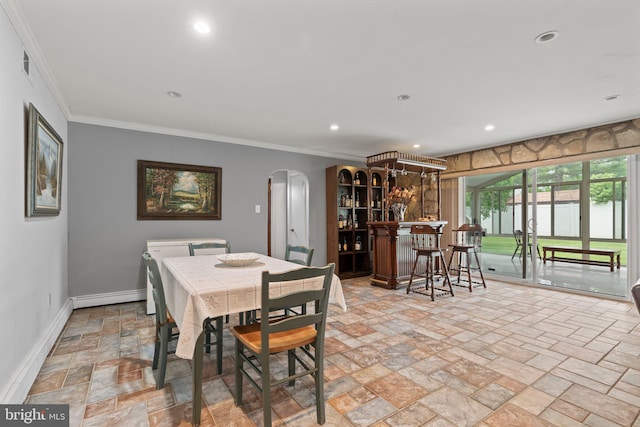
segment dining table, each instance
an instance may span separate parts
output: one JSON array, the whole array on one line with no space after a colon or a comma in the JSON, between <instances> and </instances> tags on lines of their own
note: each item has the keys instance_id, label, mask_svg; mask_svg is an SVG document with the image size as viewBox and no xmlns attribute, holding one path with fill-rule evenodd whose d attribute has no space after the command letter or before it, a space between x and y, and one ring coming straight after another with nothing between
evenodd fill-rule
<instances>
[{"instance_id":1,"label":"dining table","mask_svg":"<svg viewBox=\"0 0 640 427\"><path fill-rule=\"evenodd\" d=\"M295 269L304 268L299 264L261 254L248 252L237 254L237 258L245 258L254 260L246 265L231 265L220 260L218 255L210 255L186 257L171 257L163 259L161 266L161 272L167 307L174 319L180 331L175 354L180 358L193 360L193 409L192 422L195 426L200 424L204 338L204 323L209 319L236 313L245 313L249 311L260 309L261 301L262 272L279 273ZM318 282L299 281L292 284L270 284L270 295L284 295L290 292L317 286ZM334 274L330 289L329 302L338 305L346 312L347 307L340 279Z\"/></svg>"}]
</instances>

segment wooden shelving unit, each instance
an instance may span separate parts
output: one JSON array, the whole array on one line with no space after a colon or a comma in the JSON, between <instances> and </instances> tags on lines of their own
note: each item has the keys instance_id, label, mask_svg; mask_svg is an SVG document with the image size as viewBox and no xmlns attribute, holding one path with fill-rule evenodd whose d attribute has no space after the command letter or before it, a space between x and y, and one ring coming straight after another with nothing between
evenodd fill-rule
<instances>
[{"instance_id":1,"label":"wooden shelving unit","mask_svg":"<svg viewBox=\"0 0 640 427\"><path fill-rule=\"evenodd\" d=\"M347 278L367 275L371 273L370 240L367 225L374 211L371 207L371 190L369 174L367 169L350 166L339 165L326 168L327 257L327 261L336 263L336 273L341 278Z\"/></svg>"}]
</instances>

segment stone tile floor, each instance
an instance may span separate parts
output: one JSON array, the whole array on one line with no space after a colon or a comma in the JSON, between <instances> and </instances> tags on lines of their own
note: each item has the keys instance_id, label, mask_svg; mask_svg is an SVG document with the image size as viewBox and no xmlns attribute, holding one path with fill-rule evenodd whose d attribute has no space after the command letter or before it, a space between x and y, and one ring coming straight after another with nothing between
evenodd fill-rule
<instances>
[{"instance_id":1,"label":"stone tile floor","mask_svg":"<svg viewBox=\"0 0 640 427\"><path fill-rule=\"evenodd\" d=\"M325 378L327 426L614 426L640 426L640 316L630 303L490 281L486 289L455 288L455 296L432 301L424 295L371 287L366 278L342 281L349 308L348 313L332 305L327 333ZM25 403L70 403L71 426L168 426L191 425L191 362L171 357L167 370L167 382L163 390L156 390L151 363L153 352L153 316L146 315L143 302L75 310L54 348L46 359ZM262 417L261 401L253 386L245 386L244 404L238 408L233 404L233 339L226 330L223 375L215 375L213 358L205 360L202 418L202 426L260 426ZM316 425L313 383L302 380L293 387L283 386L273 393L274 425L295 426Z\"/></svg>"}]
</instances>

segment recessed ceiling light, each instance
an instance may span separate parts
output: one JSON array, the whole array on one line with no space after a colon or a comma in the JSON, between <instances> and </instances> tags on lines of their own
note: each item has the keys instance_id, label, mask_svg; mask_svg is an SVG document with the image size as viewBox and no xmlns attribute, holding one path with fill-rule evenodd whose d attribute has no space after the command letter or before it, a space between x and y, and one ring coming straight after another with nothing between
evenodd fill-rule
<instances>
[{"instance_id":1,"label":"recessed ceiling light","mask_svg":"<svg viewBox=\"0 0 640 427\"><path fill-rule=\"evenodd\" d=\"M558 37L559 33L558 31L548 31L539 35L535 38L535 42L538 43L546 43L551 41Z\"/></svg>"},{"instance_id":2,"label":"recessed ceiling light","mask_svg":"<svg viewBox=\"0 0 640 427\"><path fill-rule=\"evenodd\" d=\"M193 27L194 27L195 31L202 34L206 34L210 32L210 27L207 23L202 21L199 21L195 23Z\"/></svg>"},{"instance_id":3,"label":"recessed ceiling light","mask_svg":"<svg viewBox=\"0 0 640 427\"><path fill-rule=\"evenodd\" d=\"M338 124L332 124L331 123L330 128L332 131L336 131L340 128Z\"/></svg>"},{"instance_id":4,"label":"recessed ceiling light","mask_svg":"<svg viewBox=\"0 0 640 427\"><path fill-rule=\"evenodd\" d=\"M484 131L493 131L495 128L496 127L492 124L487 124L484 129L486 130Z\"/></svg>"},{"instance_id":5,"label":"recessed ceiling light","mask_svg":"<svg viewBox=\"0 0 640 427\"><path fill-rule=\"evenodd\" d=\"M409 100L411 98L410 95L404 94L397 96L397 99L401 101Z\"/></svg>"},{"instance_id":6,"label":"recessed ceiling light","mask_svg":"<svg viewBox=\"0 0 640 427\"><path fill-rule=\"evenodd\" d=\"M173 91L169 91L168 90L167 95L174 98L178 98L182 97L182 94L178 92Z\"/></svg>"},{"instance_id":7,"label":"recessed ceiling light","mask_svg":"<svg viewBox=\"0 0 640 427\"><path fill-rule=\"evenodd\" d=\"M413 148L420 148L420 144L415 144L414 143Z\"/></svg>"},{"instance_id":8,"label":"recessed ceiling light","mask_svg":"<svg viewBox=\"0 0 640 427\"><path fill-rule=\"evenodd\" d=\"M604 98L605 101L611 101L619 99L622 96L620 95L611 95Z\"/></svg>"}]
</instances>

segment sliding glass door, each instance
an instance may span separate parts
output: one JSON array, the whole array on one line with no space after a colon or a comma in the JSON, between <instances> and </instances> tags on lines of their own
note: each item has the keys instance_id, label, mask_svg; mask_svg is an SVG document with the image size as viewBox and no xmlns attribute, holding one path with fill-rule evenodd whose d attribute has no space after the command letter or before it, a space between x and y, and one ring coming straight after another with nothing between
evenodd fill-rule
<instances>
[{"instance_id":1,"label":"sliding glass door","mask_svg":"<svg viewBox=\"0 0 640 427\"><path fill-rule=\"evenodd\" d=\"M490 274L495 274L522 279L531 279L531 260L529 252L529 245L532 236L527 231L527 223L530 217L526 203L523 209L523 200L527 199L525 190L527 177L526 171L514 171L510 172L465 177L466 211L466 222L478 223L482 225L484 233L481 250L482 256L483 269Z\"/></svg>"},{"instance_id":2,"label":"sliding glass door","mask_svg":"<svg viewBox=\"0 0 640 427\"><path fill-rule=\"evenodd\" d=\"M542 167L534 169L473 176L464 178L466 200L465 213L467 222L480 222L485 232L482 244L482 263L485 273L516 278L529 283L621 297L625 297L627 292L626 265L626 233L627 203L626 156ZM621 268L615 267L613 272L599 261L606 261L610 258L589 254L591 249L602 249L606 251L620 251ZM568 252L560 254L561 260L543 262L544 246L574 248Z\"/></svg>"}]
</instances>

